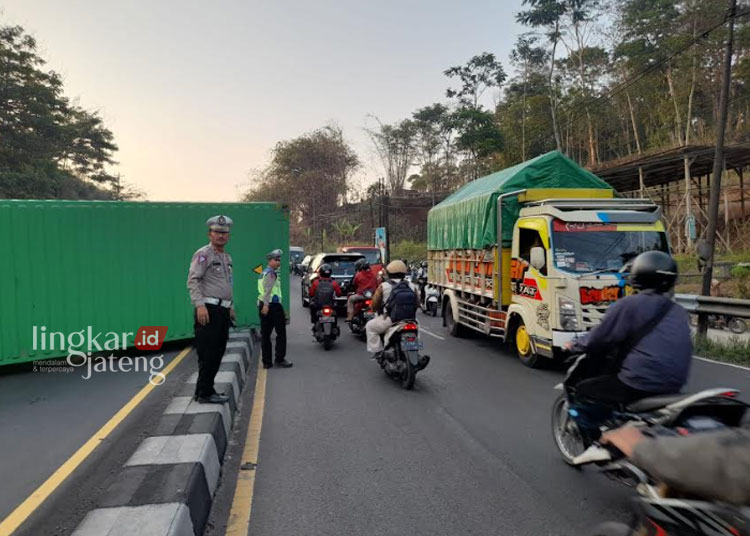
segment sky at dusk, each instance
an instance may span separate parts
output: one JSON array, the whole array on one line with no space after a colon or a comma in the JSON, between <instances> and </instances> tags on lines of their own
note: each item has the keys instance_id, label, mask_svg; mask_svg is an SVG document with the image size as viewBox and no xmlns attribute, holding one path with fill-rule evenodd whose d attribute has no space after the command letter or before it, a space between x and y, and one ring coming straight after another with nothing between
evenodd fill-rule
<instances>
[{"instance_id":1,"label":"sky at dusk","mask_svg":"<svg viewBox=\"0 0 750 536\"><path fill-rule=\"evenodd\" d=\"M445 100L445 90L452 82L441 73L483 51L494 52L510 73L508 57L518 34L525 30L514 21L522 0L449 2L444 0L416 1L238 1L201 2L168 0L119 2L86 0L8 0L0 2L3 24L19 24L35 37L48 67L63 75L66 94L88 110L99 110L119 146L117 171L154 201L236 201L249 184L250 172L268 163L272 146L335 121L364 163L355 180L362 185L373 181L380 169L363 127L375 125L370 115L390 123L407 117L417 108Z\"/></svg>"}]
</instances>

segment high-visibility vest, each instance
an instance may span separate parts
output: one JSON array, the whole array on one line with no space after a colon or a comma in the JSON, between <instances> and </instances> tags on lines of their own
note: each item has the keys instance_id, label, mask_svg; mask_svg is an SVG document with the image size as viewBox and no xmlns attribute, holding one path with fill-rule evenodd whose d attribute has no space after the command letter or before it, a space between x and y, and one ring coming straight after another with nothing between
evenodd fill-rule
<instances>
[{"instance_id":1,"label":"high-visibility vest","mask_svg":"<svg viewBox=\"0 0 750 536\"><path fill-rule=\"evenodd\" d=\"M282 297L282 292L280 279L277 274L271 292L270 303L281 303ZM273 273L275 271L270 267L266 267L260 276L258 282L258 298L259 302L262 302L265 291L263 282L265 278L269 273Z\"/></svg>"}]
</instances>

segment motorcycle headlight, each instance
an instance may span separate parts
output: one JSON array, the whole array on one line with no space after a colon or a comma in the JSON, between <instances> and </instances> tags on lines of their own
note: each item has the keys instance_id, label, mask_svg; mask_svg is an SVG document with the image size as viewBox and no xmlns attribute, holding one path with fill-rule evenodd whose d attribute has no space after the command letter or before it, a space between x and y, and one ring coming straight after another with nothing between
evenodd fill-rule
<instances>
[{"instance_id":1,"label":"motorcycle headlight","mask_svg":"<svg viewBox=\"0 0 750 536\"><path fill-rule=\"evenodd\" d=\"M558 305L560 320L560 325L563 330L568 331L577 331L580 329L577 316L576 303L569 298L562 296L558 296Z\"/></svg>"}]
</instances>

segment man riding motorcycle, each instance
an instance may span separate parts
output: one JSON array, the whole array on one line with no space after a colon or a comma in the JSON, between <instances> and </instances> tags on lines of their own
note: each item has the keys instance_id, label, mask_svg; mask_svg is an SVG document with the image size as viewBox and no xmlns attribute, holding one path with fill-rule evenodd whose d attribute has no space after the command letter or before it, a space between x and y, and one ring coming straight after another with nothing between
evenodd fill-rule
<instances>
[{"instance_id":1,"label":"man riding motorcycle","mask_svg":"<svg viewBox=\"0 0 750 536\"><path fill-rule=\"evenodd\" d=\"M418 305L418 290L416 286L405 279L407 272L407 267L403 261L397 260L390 262L386 268L387 278L378 287L373 297L372 304L372 309L378 311L378 315L366 324L367 350L376 357L383 351L383 344L381 337L394 323L388 310L388 306L392 293L395 292L399 295L414 292L415 312ZM404 298L410 298L406 294Z\"/></svg>"},{"instance_id":2,"label":"man riding motorcycle","mask_svg":"<svg viewBox=\"0 0 750 536\"><path fill-rule=\"evenodd\" d=\"M341 296L342 291L337 282L332 279L332 267L328 264L323 264L318 271L319 276L313 281L309 291L310 301L310 317L313 324L317 322L318 311L324 306L335 306L335 296Z\"/></svg>"},{"instance_id":3,"label":"man riding motorcycle","mask_svg":"<svg viewBox=\"0 0 750 536\"><path fill-rule=\"evenodd\" d=\"M574 353L587 354L586 363L598 371L576 384L577 398L592 402L588 417L580 420L579 424L593 441L599 437L598 424L602 410L650 396L678 393L687 381L692 359L692 345L688 315L683 308L675 304L669 297L677 278L677 265L668 254L658 251L648 251L634 258L630 272L631 283L638 293L619 300L610 306L599 325L576 341L566 344L566 349Z\"/></svg>"},{"instance_id":4,"label":"man riding motorcycle","mask_svg":"<svg viewBox=\"0 0 750 536\"><path fill-rule=\"evenodd\" d=\"M374 293L378 286L376 274L371 269L369 264L366 259L360 259L355 263L356 273L352 281L352 288L354 288L354 293L347 299L347 322L351 322L354 314L356 303L365 300L364 293L369 291Z\"/></svg>"}]
</instances>

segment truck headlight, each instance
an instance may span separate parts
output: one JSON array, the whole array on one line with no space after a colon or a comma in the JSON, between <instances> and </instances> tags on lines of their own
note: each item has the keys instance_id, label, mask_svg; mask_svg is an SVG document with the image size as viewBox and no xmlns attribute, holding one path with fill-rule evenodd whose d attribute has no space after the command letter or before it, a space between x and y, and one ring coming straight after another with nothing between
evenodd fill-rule
<instances>
[{"instance_id":1,"label":"truck headlight","mask_svg":"<svg viewBox=\"0 0 750 536\"><path fill-rule=\"evenodd\" d=\"M560 325L563 330L568 331L579 331L580 327L578 321L576 307L576 302L564 296L558 296L558 305L560 320Z\"/></svg>"}]
</instances>

